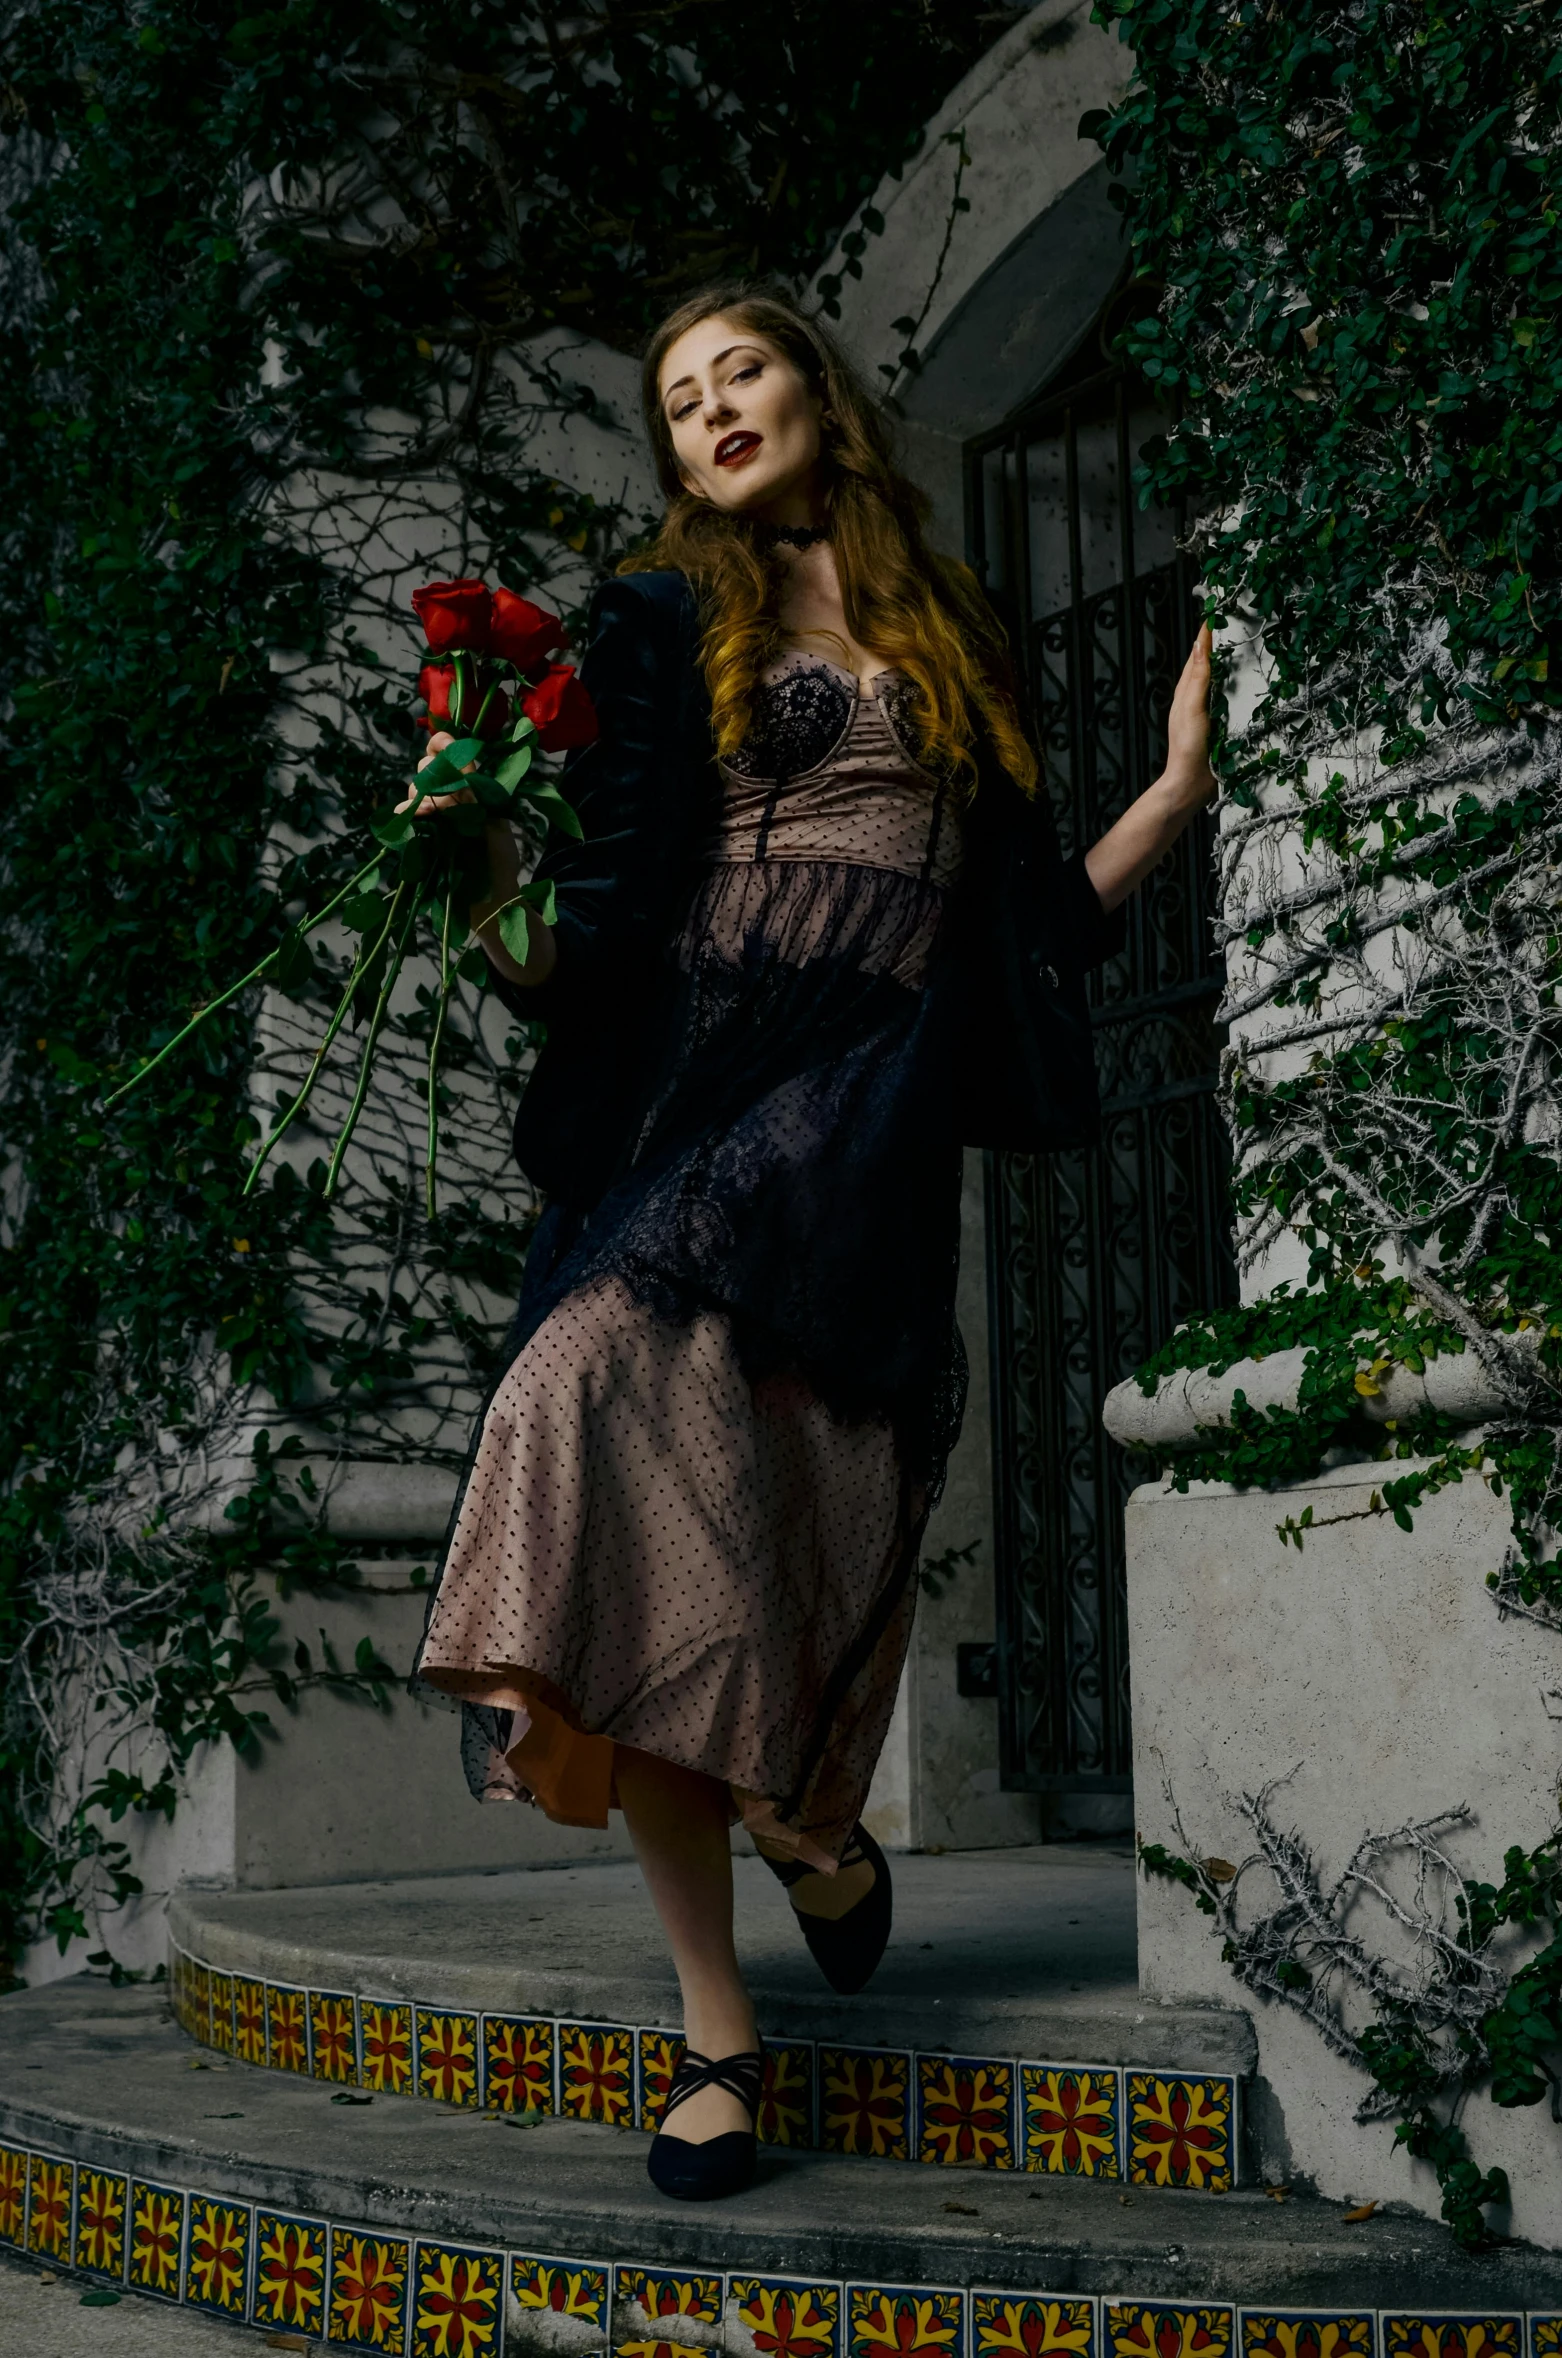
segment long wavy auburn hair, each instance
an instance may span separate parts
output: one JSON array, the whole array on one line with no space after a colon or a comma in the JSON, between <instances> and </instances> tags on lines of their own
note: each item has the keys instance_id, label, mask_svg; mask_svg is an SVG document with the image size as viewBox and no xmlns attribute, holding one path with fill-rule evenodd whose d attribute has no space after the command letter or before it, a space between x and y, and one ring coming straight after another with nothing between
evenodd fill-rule
<instances>
[{"instance_id":1,"label":"long wavy auburn hair","mask_svg":"<svg viewBox=\"0 0 1562 2358\"><path fill-rule=\"evenodd\" d=\"M856 641L902 671L914 686L924 757L968 788L975 784L977 739L985 735L1002 766L1028 794L1036 786L1037 760L1020 727L1005 636L968 570L930 549L924 532L931 504L897 467L884 412L826 331L781 295L742 284L713 287L680 305L656 330L643 357L642 396L645 420L668 509L653 543L624 561L620 572L668 568L683 572L697 589L703 618L702 661L711 697L717 753L727 757L739 748L749 732L755 695L764 670L784 649L778 614L785 560L744 515L718 509L684 487L660 389L660 368L671 346L694 325L716 316L776 347L799 371L825 411L821 449L830 531L848 626Z\"/></svg>"}]
</instances>

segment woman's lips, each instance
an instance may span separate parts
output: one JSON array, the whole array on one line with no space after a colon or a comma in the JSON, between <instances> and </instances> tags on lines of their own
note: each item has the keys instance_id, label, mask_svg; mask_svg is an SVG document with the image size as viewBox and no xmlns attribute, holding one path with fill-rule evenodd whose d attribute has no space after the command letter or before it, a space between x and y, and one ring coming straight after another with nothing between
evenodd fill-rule
<instances>
[{"instance_id":1,"label":"woman's lips","mask_svg":"<svg viewBox=\"0 0 1562 2358\"><path fill-rule=\"evenodd\" d=\"M716 445L713 455L713 464L724 467L742 463L761 447L762 437L756 433L741 430L724 436Z\"/></svg>"}]
</instances>

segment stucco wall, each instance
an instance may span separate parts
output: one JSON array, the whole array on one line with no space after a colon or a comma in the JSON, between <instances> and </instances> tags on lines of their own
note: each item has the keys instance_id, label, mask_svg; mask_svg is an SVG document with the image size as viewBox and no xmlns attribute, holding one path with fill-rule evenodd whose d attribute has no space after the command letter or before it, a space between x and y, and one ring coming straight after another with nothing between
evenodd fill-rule
<instances>
[{"instance_id":1,"label":"stucco wall","mask_svg":"<svg viewBox=\"0 0 1562 2358\"><path fill-rule=\"evenodd\" d=\"M1137 1813L1142 1838L1183 1849L1164 1790L1169 1784L1195 1855L1242 1863L1255 1847L1234 1800L1278 1780L1269 1807L1278 1826L1301 1834L1327 1887L1363 1839L1468 1803L1474 1823L1445 1837L1460 1871L1500 1881L1505 1847L1540 1843L1553 1827L1562 1745L1555 1690L1562 1681L1562 1636L1498 1614L1483 1581L1508 1545L1508 1506L1473 1474L1417 1507L1409 1534L1369 1507L1382 1467L1343 1467L1274 1493L1195 1483L1185 1496L1155 1484L1134 1492L1127 1518ZM1391 2127L1353 2120L1371 2084L1285 2007L1245 1997L1220 1958L1218 1939L1181 1886L1140 1876L1140 1974L1146 1996L1251 2004L1259 2031L1261 2087L1252 2113L1264 2178L1313 2186L1330 2197L1409 2201L1436 2216L1440 2200L1432 2172L1394 2147ZM1551 2246L1562 2244L1562 2171L1549 2107L1501 2112L1480 2097L1463 2114L1477 2160L1506 2166L1514 2187L1511 2232ZM1379 1906L1359 1900L1349 1920L1370 1949L1409 1960L1405 1942ZM1263 1869L1242 1883L1242 1918L1275 1905L1275 1887ZM1302 1552L1280 1543L1276 1525L1313 1507Z\"/></svg>"}]
</instances>

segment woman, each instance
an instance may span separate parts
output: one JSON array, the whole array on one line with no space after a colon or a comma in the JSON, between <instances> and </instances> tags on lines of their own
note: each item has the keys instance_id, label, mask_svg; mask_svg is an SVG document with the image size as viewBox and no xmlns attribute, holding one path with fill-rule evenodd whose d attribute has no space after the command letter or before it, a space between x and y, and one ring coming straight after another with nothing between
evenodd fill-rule
<instances>
[{"instance_id":1,"label":"woman","mask_svg":"<svg viewBox=\"0 0 1562 2358\"><path fill-rule=\"evenodd\" d=\"M646 419L669 509L654 545L597 593L584 672L601 730L568 771L585 838L548 854L558 913L515 962L492 917L519 879L509 830L491 828L492 897L473 912L505 1003L548 1024L516 1126L518 1160L547 1195L503 1372L489 1397L430 1616L419 1675L466 1703L468 1772L479 1792L525 1793L563 1822L599 1825L622 1807L679 1974L688 2047L649 2157L653 2180L685 2198L733 2191L751 2180L761 2056L733 1945L730 1823L740 1817L787 1887L807 1942L837 1989L861 1988L889 1938L889 1868L859 1820L909 1642L919 1540L961 1418L965 1367L953 1318L961 1143L1044 1149L1090 1136L1096 1104L1082 976L1120 937L1113 913L1206 799L1207 631L1178 685L1167 772L1083 858L1063 863L1016 712L1000 635L969 574L927 549L922 498L893 466L883 418L818 324L775 297L732 288L683 305L653 338L643 370Z\"/></svg>"}]
</instances>

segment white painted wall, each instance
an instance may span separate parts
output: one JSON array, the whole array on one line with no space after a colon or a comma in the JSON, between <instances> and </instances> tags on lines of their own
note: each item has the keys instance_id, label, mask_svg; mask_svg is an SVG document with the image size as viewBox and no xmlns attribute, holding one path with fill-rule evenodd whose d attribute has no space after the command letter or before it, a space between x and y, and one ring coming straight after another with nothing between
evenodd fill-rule
<instances>
[{"instance_id":1,"label":"white painted wall","mask_svg":"<svg viewBox=\"0 0 1562 2358\"><path fill-rule=\"evenodd\" d=\"M1508 1546L1508 1507L1475 1475L1423 1502L1408 1536L1367 1510L1380 1467L1347 1466L1271 1493L1196 1482L1185 1496L1157 1484L1136 1490L1127 1513L1137 1821L1143 1839L1184 1851L1165 1788L1173 1793L1193 1855L1241 1864L1255 1847L1235 1802L1274 1782L1273 1819L1301 1836L1328 1885L1364 1838L1467 1802L1475 1822L1446 1838L1460 1871L1500 1882L1504 1847L1539 1844L1552 1830L1562 1758L1562 1635L1498 1613L1484 1584ZM1404 2201L1435 2217L1441 2200L1431 2170L1394 2146L1392 2126L1354 2121L1371 2081L1327 2050L1315 2029L1282 2006L1245 1997L1220 1957L1220 1941L1180 1885L1139 1876L1140 1983L1147 1998L1250 2004L1259 2030L1260 2084L1251 2110L1262 2177L1344 2200ZM1515 2197L1510 2220L1494 2216L1495 2228L1553 2247L1562 2245L1562 2178L1549 2106L1502 2112L1481 2096L1461 2114L1478 2163L1507 2168ZM1371 1950L1411 1961L1404 1940L1380 1907L1361 1900L1348 1921ZM1256 1869L1241 1885L1243 1918L1276 1905L1268 1870ZM1314 1520L1301 1553L1279 1541L1276 1525L1312 1506ZM1353 2031L1370 2017L1359 2005L1349 2015Z\"/></svg>"}]
</instances>

